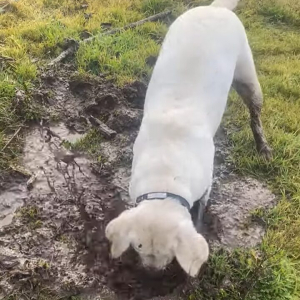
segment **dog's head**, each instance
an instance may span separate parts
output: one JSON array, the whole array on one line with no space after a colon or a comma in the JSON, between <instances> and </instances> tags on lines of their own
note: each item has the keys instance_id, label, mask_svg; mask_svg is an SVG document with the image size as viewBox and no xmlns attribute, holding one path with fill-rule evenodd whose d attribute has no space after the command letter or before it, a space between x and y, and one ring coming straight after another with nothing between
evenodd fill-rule
<instances>
[{"instance_id":1,"label":"dog's head","mask_svg":"<svg viewBox=\"0 0 300 300\"><path fill-rule=\"evenodd\" d=\"M111 253L113 258L117 258L131 246L139 255L144 266L159 269L164 269L175 257L185 272L192 276L196 276L202 265L208 258L209 250L208 245L204 238L196 232L189 213L185 208L173 200L167 199L162 201L158 200L144 201L139 206L123 212L120 216L110 222L106 228L106 236L111 243Z\"/></svg>"}]
</instances>

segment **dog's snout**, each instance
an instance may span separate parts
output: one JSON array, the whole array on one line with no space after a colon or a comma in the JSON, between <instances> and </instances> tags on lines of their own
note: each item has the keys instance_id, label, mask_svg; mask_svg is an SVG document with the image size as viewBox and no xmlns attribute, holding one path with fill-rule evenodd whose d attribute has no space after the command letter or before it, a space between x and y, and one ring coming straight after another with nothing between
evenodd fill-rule
<instances>
[{"instance_id":1,"label":"dog's snout","mask_svg":"<svg viewBox=\"0 0 300 300\"><path fill-rule=\"evenodd\" d=\"M148 260L150 264L155 262L155 256L153 255L148 255L147 257L147 261Z\"/></svg>"},{"instance_id":2,"label":"dog's snout","mask_svg":"<svg viewBox=\"0 0 300 300\"><path fill-rule=\"evenodd\" d=\"M142 264L146 267L150 269L157 270L161 270L165 268L166 266L170 261L164 257L157 257L154 255L147 255L142 258Z\"/></svg>"},{"instance_id":3,"label":"dog's snout","mask_svg":"<svg viewBox=\"0 0 300 300\"><path fill-rule=\"evenodd\" d=\"M144 257L143 256L142 261L143 265L147 267L155 267L155 256L153 255L148 255Z\"/></svg>"}]
</instances>

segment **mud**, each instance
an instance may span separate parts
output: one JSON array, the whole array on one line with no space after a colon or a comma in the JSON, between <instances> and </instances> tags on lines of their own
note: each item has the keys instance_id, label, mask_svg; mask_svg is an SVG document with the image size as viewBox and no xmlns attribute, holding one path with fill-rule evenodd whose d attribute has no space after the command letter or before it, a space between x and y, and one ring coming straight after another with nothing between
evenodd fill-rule
<instances>
[{"instance_id":1,"label":"mud","mask_svg":"<svg viewBox=\"0 0 300 300\"><path fill-rule=\"evenodd\" d=\"M49 114L45 116L43 123L31 128L26 135L22 165L30 176L10 179L0 187L0 216L6 216L0 220L0 298L13 294L21 295L26 293L27 299L46 290L53 296L80 295L85 299L179 299L188 290L191 283L175 261L164 271L145 270L141 265L136 254L130 250L118 260L111 260L109 256L109 245L104 236L104 229L107 223L125 209L131 206L127 191L132 157L132 145L136 136L142 116L142 109L146 87L143 83L137 82L121 89L101 78L87 80L79 80L70 68L59 72L49 71L42 76L35 93L35 99L45 106ZM212 247L221 245L229 248L253 246L260 242L265 228L260 224L251 221L251 212L259 207L264 209L274 205L274 196L260 183L252 179L238 177L226 159L229 146L224 133L221 129L216 140L217 147L214 189L206 215L206 236ZM76 142L93 126L88 121L88 115L93 115L118 133L111 141L104 138L99 150L104 159L102 163L96 163L84 153L75 153L65 148L63 141ZM54 117L65 122L54 123L50 120ZM29 177L33 178L29 189L26 183ZM12 220L12 213L20 206Z\"/></svg>"},{"instance_id":2,"label":"mud","mask_svg":"<svg viewBox=\"0 0 300 300\"><path fill-rule=\"evenodd\" d=\"M265 227L263 223L255 222L251 219L256 209L269 209L275 205L275 196L262 184L256 180L249 178L240 178L236 176L232 176L225 181L217 183L215 185L210 198L211 203L209 209L209 213L206 217L211 219L210 229L213 231L209 233L211 244L232 249L241 247L246 248L256 247L261 241L265 232Z\"/></svg>"},{"instance_id":3,"label":"mud","mask_svg":"<svg viewBox=\"0 0 300 300\"><path fill-rule=\"evenodd\" d=\"M234 168L227 160L229 153L230 147L225 129L220 128L215 138L216 152L215 160L214 181L209 203L205 217L206 226L205 230L205 234L210 243L211 247L216 247L221 246L231 250L238 247L249 248L257 246L261 241L265 232L265 225L261 222L254 222L253 214L260 209L267 210L275 206L276 202L276 196L268 189L266 185L250 177L241 177L234 173Z\"/></svg>"},{"instance_id":4,"label":"mud","mask_svg":"<svg viewBox=\"0 0 300 300\"><path fill-rule=\"evenodd\" d=\"M14 215L15 210L19 207L24 204L24 200L27 198L26 180L25 176L21 176L15 173L14 176L8 176L5 178L0 178L1 181L0 186L0 228L5 226L11 223Z\"/></svg>"}]
</instances>

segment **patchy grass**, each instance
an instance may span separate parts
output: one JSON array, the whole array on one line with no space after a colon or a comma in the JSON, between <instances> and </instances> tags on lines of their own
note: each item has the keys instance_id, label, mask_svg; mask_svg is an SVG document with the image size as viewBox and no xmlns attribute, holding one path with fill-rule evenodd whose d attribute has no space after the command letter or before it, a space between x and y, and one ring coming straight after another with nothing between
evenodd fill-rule
<instances>
[{"instance_id":1,"label":"patchy grass","mask_svg":"<svg viewBox=\"0 0 300 300\"><path fill-rule=\"evenodd\" d=\"M35 206L27 206L20 208L17 213L18 216L27 224L30 229L34 230L39 228L42 226L42 222L40 219L40 214L38 208Z\"/></svg>"},{"instance_id":2,"label":"patchy grass","mask_svg":"<svg viewBox=\"0 0 300 300\"><path fill-rule=\"evenodd\" d=\"M144 78L149 76L151 69L146 62L148 57L158 54L159 47L155 40L153 39L162 25L150 23L136 30L131 30L123 32L114 36L107 36L97 40L90 44L81 46L77 54L77 59L79 71L86 71L97 75L100 74L106 74L108 78L115 79L118 84L123 84L131 81L135 78Z\"/></svg>"},{"instance_id":3,"label":"patchy grass","mask_svg":"<svg viewBox=\"0 0 300 300\"><path fill-rule=\"evenodd\" d=\"M272 257L265 256L266 252L255 250L246 251L244 250L236 250L232 253L228 253L223 250L213 252L210 259L208 268L203 276L199 289L188 298L193 300L237 299L292 299L292 293L295 289L295 269L291 262L285 258L284 254L279 251L272 253Z\"/></svg>"},{"instance_id":4,"label":"patchy grass","mask_svg":"<svg viewBox=\"0 0 300 300\"><path fill-rule=\"evenodd\" d=\"M201 286L197 292L192 295L190 299L244 299L251 300L300 299L299 279L300 273L300 174L300 137L299 133L300 115L300 99L299 86L300 81L299 54L300 32L296 26L300 21L300 2L295 0L273 0L261 1L249 0L241 3L241 7L238 13L245 25L253 51L265 99L262 118L267 137L274 151L274 159L270 162L265 162L257 156L253 139L249 125L249 119L247 110L236 94L232 95L225 119L225 123L230 133L229 137L233 147L231 159L239 173L243 175L250 175L267 182L280 199L277 207L270 211L265 212L259 211L253 212L253 216L262 219L268 227L267 233L260 247L256 249L231 252L214 253L210 259L209 266L202 280Z\"/></svg>"},{"instance_id":5,"label":"patchy grass","mask_svg":"<svg viewBox=\"0 0 300 300\"><path fill-rule=\"evenodd\" d=\"M276 208L267 212L257 211L253 212L253 217L262 218L269 228L261 246L256 249L246 250L237 250L232 253L221 250L212 254L206 271L201 280L200 286L190 295L188 299L273 300L289 299L295 300L300 298L300 287L298 279L300 275L300 139L299 131L300 93L300 2L296 0L243 0L238 13L246 27L258 70L265 97L265 103L262 117L267 137L274 151L274 160L268 163L260 159L256 154L247 111L240 99L233 93L225 120L233 147L231 160L240 174L250 175L267 182L274 191L279 195L280 201ZM97 34L106 30L99 25L105 23L112 27L120 27L169 8L176 8L177 13L184 10L184 5L188 1L162 0L90 0L84 1L56 0L16 1L10 0L0 6L0 169L8 168L11 162L17 158L21 148L21 140L18 135L3 152L1 151L15 131L25 122L38 119L41 112L31 99L31 88L44 64L64 50L65 39L70 38L79 41L84 34ZM147 64L147 58L158 53L160 43L166 31L166 25L160 22L146 24L136 29L97 39L92 44L80 46L74 61L81 74L104 74L121 85L139 78L147 78L152 70ZM71 146L78 150L87 151L101 160L99 149L101 139L95 131L91 131L84 139ZM21 211L22 217L32 220L33 225L39 220L34 211ZM201 4L209 2L196 0L192 4Z\"/></svg>"},{"instance_id":6,"label":"patchy grass","mask_svg":"<svg viewBox=\"0 0 300 300\"><path fill-rule=\"evenodd\" d=\"M95 129L91 129L85 136L74 143L70 143L66 144L66 147L74 151L78 151L87 153L88 155L92 157L98 162L102 162L101 145L101 143L103 139L99 131Z\"/></svg>"}]
</instances>

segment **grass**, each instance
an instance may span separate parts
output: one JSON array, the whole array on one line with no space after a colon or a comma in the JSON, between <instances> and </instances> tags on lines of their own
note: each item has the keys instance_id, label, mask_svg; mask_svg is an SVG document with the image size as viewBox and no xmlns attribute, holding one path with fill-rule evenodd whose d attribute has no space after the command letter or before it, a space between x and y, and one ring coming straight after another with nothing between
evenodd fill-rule
<instances>
[{"instance_id":1,"label":"grass","mask_svg":"<svg viewBox=\"0 0 300 300\"><path fill-rule=\"evenodd\" d=\"M256 63L265 98L262 119L267 137L274 151L274 160L268 163L261 160L255 152L255 147L249 124L248 112L243 104L236 94L232 95L224 122L229 132L229 138L233 146L231 159L238 172L243 175L250 175L266 182L274 192L278 195L279 203L273 210L266 212L254 212L267 223L268 231L260 247L256 249L237 251L233 253L216 253L211 257L207 274L203 277L202 286L194 295L198 299L273 299L300 299L299 279L300 273L300 174L300 137L299 133L300 115L300 100L299 85L300 81L299 54L300 33L297 27L300 21L300 1L273 0L261 1L248 0L241 3L239 15L245 25ZM214 287L215 291L212 296L207 298Z\"/></svg>"},{"instance_id":2,"label":"grass","mask_svg":"<svg viewBox=\"0 0 300 300\"><path fill-rule=\"evenodd\" d=\"M93 0L86 1L54 0L20 1L9 0L0 2L0 143L0 170L8 169L11 161L16 161L21 149L21 137L13 140L5 151L1 151L14 133L22 123L33 120L37 120L41 115L40 109L31 99L31 88L45 64L63 51L68 39L81 40L83 34L97 34L104 31L100 24L106 23L113 27L121 27L144 18L154 13L162 11L167 8L173 8L177 11L182 11L184 7L181 1L169 0L107 0L103 1ZM166 25L160 22L146 24L136 29L97 39L92 44L80 46L74 61L81 75L92 74L97 75L101 73L114 80L120 85L133 81L138 78L147 78L152 71L146 62L148 57L156 56L159 50L159 45L166 31ZM21 102L16 101L16 95L19 90L26 92Z\"/></svg>"},{"instance_id":3,"label":"grass","mask_svg":"<svg viewBox=\"0 0 300 300\"><path fill-rule=\"evenodd\" d=\"M300 299L300 199L300 137L299 133L300 113L300 2L296 0L243 0L240 5L238 12L246 28L252 48L265 98L262 118L267 137L274 151L274 160L268 163L261 160L256 154L247 110L236 94L232 94L224 122L229 132L229 138L232 144L232 154L230 158L240 174L253 176L266 182L279 198L278 206L270 211L254 211L253 217L262 218L268 227L267 233L261 245L255 249L246 250L238 249L231 253L221 249L212 254L207 268L199 286L189 295L188 299L247 300L293 300ZM17 159L21 149L21 139L17 136L5 151L1 150L20 125L31 120L38 119L41 113L39 107L31 100L31 93L34 83L46 62L55 57L63 50L65 38L80 40L83 33L96 34L102 32L101 23L109 23L113 27L120 27L171 7L176 9L176 13L184 10L187 1L171 0L90 0L86 1L54 0L23 1L6 1L7 7L0 3L0 169L7 169L13 160ZM166 31L166 24L159 22L146 24L136 29L95 40L92 44L80 46L76 55L71 61L75 63L81 74L104 74L120 85L142 78L148 78L151 70L146 62L148 57L157 55L161 41ZM71 146L81 150L87 151L101 159L101 154L98 150L101 140L95 132L90 132L85 139ZM209 1L191 1L195 3L206 3ZM21 102L18 96L22 90ZM90 141L96 141L91 148ZM31 217L25 212L26 217Z\"/></svg>"},{"instance_id":4,"label":"grass","mask_svg":"<svg viewBox=\"0 0 300 300\"><path fill-rule=\"evenodd\" d=\"M35 206L26 206L21 208L20 208L17 213L18 217L23 220L30 229L33 230L40 228L42 226L42 222L40 219L40 212L39 212L37 207Z\"/></svg>"},{"instance_id":5,"label":"grass","mask_svg":"<svg viewBox=\"0 0 300 300\"><path fill-rule=\"evenodd\" d=\"M150 75L151 69L146 62L147 57L158 54L159 47L153 38L161 28L160 29L161 24L152 24L150 23L136 30L131 30L123 32L115 36L107 36L101 39L98 39L91 44L81 46L77 54L77 59L79 71L86 71L96 75L102 74L106 74L108 78L115 79L116 82L121 85L132 80L134 78L146 78Z\"/></svg>"},{"instance_id":6,"label":"grass","mask_svg":"<svg viewBox=\"0 0 300 300\"><path fill-rule=\"evenodd\" d=\"M102 156L101 145L103 139L99 131L95 129L90 129L85 136L74 143L68 143L70 142L65 143L65 147L73 151L78 151L83 152L94 158L95 161L100 162L98 163L103 162Z\"/></svg>"}]
</instances>

